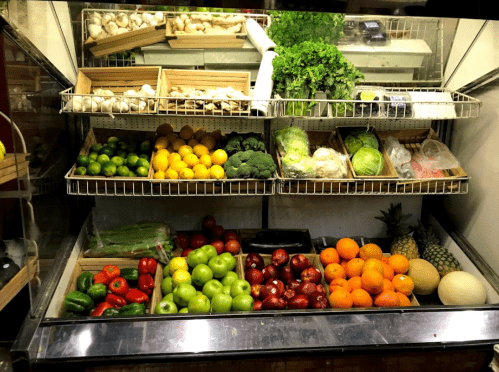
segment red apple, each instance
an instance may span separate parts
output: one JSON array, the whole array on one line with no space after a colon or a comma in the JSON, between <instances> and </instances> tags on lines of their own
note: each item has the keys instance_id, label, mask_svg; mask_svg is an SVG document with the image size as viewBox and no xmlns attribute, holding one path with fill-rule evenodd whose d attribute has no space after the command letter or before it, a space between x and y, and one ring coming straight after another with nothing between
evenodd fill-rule
<instances>
[{"instance_id":1,"label":"red apple","mask_svg":"<svg viewBox=\"0 0 499 372\"><path fill-rule=\"evenodd\" d=\"M297 254L292 257L290 261L290 266L293 271L297 273L300 273L306 269L311 267L312 266L309 260L302 254Z\"/></svg>"},{"instance_id":2,"label":"red apple","mask_svg":"<svg viewBox=\"0 0 499 372\"><path fill-rule=\"evenodd\" d=\"M310 282L304 282L296 289L296 293L299 294L307 296L316 291L317 289L315 284Z\"/></svg>"},{"instance_id":3,"label":"red apple","mask_svg":"<svg viewBox=\"0 0 499 372\"><path fill-rule=\"evenodd\" d=\"M282 249L278 249L273 251L272 256L272 262L275 266L280 267L284 266L288 263L289 259L289 255L286 250Z\"/></svg>"},{"instance_id":4,"label":"red apple","mask_svg":"<svg viewBox=\"0 0 499 372\"><path fill-rule=\"evenodd\" d=\"M309 300L307 296L303 295L295 295L295 296L288 300L287 307L289 309L307 309L309 305Z\"/></svg>"},{"instance_id":5,"label":"red apple","mask_svg":"<svg viewBox=\"0 0 499 372\"><path fill-rule=\"evenodd\" d=\"M254 303L254 311L258 311L263 309L262 308L263 302L259 300L256 300Z\"/></svg>"},{"instance_id":6,"label":"red apple","mask_svg":"<svg viewBox=\"0 0 499 372\"><path fill-rule=\"evenodd\" d=\"M257 270L262 270L265 266L263 258L257 253L252 252L247 255L245 261L245 269L254 268L259 269Z\"/></svg>"},{"instance_id":7,"label":"red apple","mask_svg":"<svg viewBox=\"0 0 499 372\"><path fill-rule=\"evenodd\" d=\"M296 295L296 294L295 290L291 289L286 289L283 294L282 296L286 301L290 301L288 300Z\"/></svg>"},{"instance_id":8,"label":"red apple","mask_svg":"<svg viewBox=\"0 0 499 372\"><path fill-rule=\"evenodd\" d=\"M216 238L215 238L210 241L210 245L214 246L215 247L217 251L217 255L219 255L224 252L225 245L224 244L220 239Z\"/></svg>"},{"instance_id":9,"label":"red apple","mask_svg":"<svg viewBox=\"0 0 499 372\"><path fill-rule=\"evenodd\" d=\"M282 296L283 293L285 288L284 285L284 284L282 281L274 279L275 280L270 279L265 283L268 284L275 284L278 288L279 291L278 296Z\"/></svg>"},{"instance_id":10,"label":"red apple","mask_svg":"<svg viewBox=\"0 0 499 372\"><path fill-rule=\"evenodd\" d=\"M322 279L322 275L320 271L317 269L312 267L305 270L301 273L301 278L303 282L311 282L316 284L320 283Z\"/></svg>"},{"instance_id":11,"label":"red apple","mask_svg":"<svg viewBox=\"0 0 499 372\"><path fill-rule=\"evenodd\" d=\"M327 296L326 291L322 284L317 284L316 287L317 287L317 291L320 293L325 295L326 296Z\"/></svg>"},{"instance_id":12,"label":"red apple","mask_svg":"<svg viewBox=\"0 0 499 372\"><path fill-rule=\"evenodd\" d=\"M290 282L295 279L294 274L290 266L286 266L280 269L279 278L284 282L288 284Z\"/></svg>"},{"instance_id":13,"label":"red apple","mask_svg":"<svg viewBox=\"0 0 499 372\"><path fill-rule=\"evenodd\" d=\"M263 300L262 307L263 310L284 310L286 306L286 301L282 298L279 297L275 295L270 295Z\"/></svg>"},{"instance_id":14,"label":"red apple","mask_svg":"<svg viewBox=\"0 0 499 372\"><path fill-rule=\"evenodd\" d=\"M190 240L188 235L184 233L178 233L176 238L178 247L179 247L183 249L188 248L190 243Z\"/></svg>"},{"instance_id":15,"label":"red apple","mask_svg":"<svg viewBox=\"0 0 499 372\"><path fill-rule=\"evenodd\" d=\"M300 281L296 280L291 280L293 281L289 282L288 287L291 289L296 290L302 283Z\"/></svg>"},{"instance_id":16,"label":"red apple","mask_svg":"<svg viewBox=\"0 0 499 372\"><path fill-rule=\"evenodd\" d=\"M224 251L227 252L231 253L233 256L239 253L240 248L240 244L235 240L230 240L225 243Z\"/></svg>"},{"instance_id":17,"label":"red apple","mask_svg":"<svg viewBox=\"0 0 499 372\"><path fill-rule=\"evenodd\" d=\"M225 229L220 225L216 225L211 228L211 233L212 237L216 238L220 238L224 235L225 231Z\"/></svg>"},{"instance_id":18,"label":"red apple","mask_svg":"<svg viewBox=\"0 0 499 372\"><path fill-rule=\"evenodd\" d=\"M323 309L327 308L328 304L328 300L326 294L318 291L314 291L316 292L311 293L308 297L310 303L310 307L316 309Z\"/></svg>"},{"instance_id":19,"label":"red apple","mask_svg":"<svg viewBox=\"0 0 499 372\"><path fill-rule=\"evenodd\" d=\"M181 256L182 257L187 257L188 254L192 251L194 250L191 248L187 248L183 250Z\"/></svg>"},{"instance_id":20,"label":"red apple","mask_svg":"<svg viewBox=\"0 0 499 372\"><path fill-rule=\"evenodd\" d=\"M199 234L199 233L193 235L190 240L190 244L191 248L196 249L201 247L207 244L207 239L203 234Z\"/></svg>"},{"instance_id":21,"label":"red apple","mask_svg":"<svg viewBox=\"0 0 499 372\"><path fill-rule=\"evenodd\" d=\"M251 285L251 290L250 294L255 300L259 300L260 298L260 291L262 287L262 285L260 284L253 284L255 285Z\"/></svg>"},{"instance_id":22,"label":"red apple","mask_svg":"<svg viewBox=\"0 0 499 372\"><path fill-rule=\"evenodd\" d=\"M237 234L233 231L226 231L222 239L225 243L231 240L238 240Z\"/></svg>"},{"instance_id":23,"label":"red apple","mask_svg":"<svg viewBox=\"0 0 499 372\"><path fill-rule=\"evenodd\" d=\"M277 267L271 264L265 266L262 271L264 276L264 278L267 282L270 279L275 280L273 279L278 279L279 272L278 271Z\"/></svg>"},{"instance_id":24,"label":"red apple","mask_svg":"<svg viewBox=\"0 0 499 372\"><path fill-rule=\"evenodd\" d=\"M271 295L274 295L278 297L279 290L276 284L270 283L272 284L267 284L263 285L260 289L260 298L263 300L267 297Z\"/></svg>"},{"instance_id":25,"label":"red apple","mask_svg":"<svg viewBox=\"0 0 499 372\"><path fill-rule=\"evenodd\" d=\"M250 269L245 272L245 280L249 282L252 285L256 284L260 284L264 281L264 277L262 272L260 270L256 269Z\"/></svg>"},{"instance_id":26,"label":"red apple","mask_svg":"<svg viewBox=\"0 0 499 372\"><path fill-rule=\"evenodd\" d=\"M205 216L202 221L202 229L203 233L208 235L211 234L211 229L216 225L216 221L214 217L212 216Z\"/></svg>"}]
</instances>

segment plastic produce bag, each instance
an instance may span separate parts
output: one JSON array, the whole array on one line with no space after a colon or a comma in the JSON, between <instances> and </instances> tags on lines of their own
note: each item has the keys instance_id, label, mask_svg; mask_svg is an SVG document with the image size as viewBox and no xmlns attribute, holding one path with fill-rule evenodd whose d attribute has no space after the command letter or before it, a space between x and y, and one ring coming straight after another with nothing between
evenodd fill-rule
<instances>
[{"instance_id":1,"label":"plastic produce bag","mask_svg":"<svg viewBox=\"0 0 499 372\"><path fill-rule=\"evenodd\" d=\"M333 149L329 148L320 148L313 153L313 159L315 159L315 176L318 178L345 178L347 175L347 156L343 155L339 153Z\"/></svg>"},{"instance_id":2,"label":"plastic produce bag","mask_svg":"<svg viewBox=\"0 0 499 372\"><path fill-rule=\"evenodd\" d=\"M305 156L309 156L309 143L307 134L302 129L295 127L288 127L275 131L275 142L280 152L284 155L291 153L296 155Z\"/></svg>"},{"instance_id":3,"label":"plastic produce bag","mask_svg":"<svg viewBox=\"0 0 499 372\"><path fill-rule=\"evenodd\" d=\"M426 139L421 146L421 151L423 155L430 159L434 161L434 166L439 169L453 169L459 167L460 163L450 151L446 145L439 141L431 139Z\"/></svg>"},{"instance_id":4,"label":"plastic produce bag","mask_svg":"<svg viewBox=\"0 0 499 372\"><path fill-rule=\"evenodd\" d=\"M410 164L411 160L411 155L410 151L405 148L395 137L389 136L384 143L385 150L386 150L400 178L411 179L415 178L415 174L413 169Z\"/></svg>"},{"instance_id":5,"label":"plastic produce bag","mask_svg":"<svg viewBox=\"0 0 499 372\"><path fill-rule=\"evenodd\" d=\"M285 178L315 178L315 161L312 157L306 156L300 156L293 153L290 153L282 158L282 162L283 172Z\"/></svg>"},{"instance_id":6,"label":"plastic produce bag","mask_svg":"<svg viewBox=\"0 0 499 372\"><path fill-rule=\"evenodd\" d=\"M435 161L425 156L423 153L413 155L411 162L411 165L415 173L415 178L421 179L428 178L440 178L444 177L444 176L440 169L436 165Z\"/></svg>"}]
</instances>

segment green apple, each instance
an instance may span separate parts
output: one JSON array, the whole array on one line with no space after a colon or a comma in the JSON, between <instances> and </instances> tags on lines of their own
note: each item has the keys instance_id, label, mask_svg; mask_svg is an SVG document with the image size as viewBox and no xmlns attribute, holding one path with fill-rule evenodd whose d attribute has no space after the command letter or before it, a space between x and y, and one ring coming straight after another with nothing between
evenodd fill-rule
<instances>
[{"instance_id":1,"label":"green apple","mask_svg":"<svg viewBox=\"0 0 499 372\"><path fill-rule=\"evenodd\" d=\"M238 275L233 271L229 271L221 280L221 283L225 286L230 286L234 281L239 279Z\"/></svg>"},{"instance_id":2,"label":"green apple","mask_svg":"<svg viewBox=\"0 0 499 372\"><path fill-rule=\"evenodd\" d=\"M218 279L224 277L228 272L228 265L226 261L218 256L211 258L208 263L208 265L213 272L213 276Z\"/></svg>"},{"instance_id":3,"label":"green apple","mask_svg":"<svg viewBox=\"0 0 499 372\"><path fill-rule=\"evenodd\" d=\"M179 314L184 313L188 313L188 308L186 307L181 308L178 312Z\"/></svg>"},{"instance_id":4,"label":"green apple","mask_svg":"<svg viewBox=\"0 0 499 372\"><path fill-rule=\"evenodd\" d=\"M210 312L211 306L210 301L208 297L202 294L201 295L197 295L190 300L188 304L188 312L191 313L206 313Z\"/></svg>"},{"instance_id":5,"label":"green apple","mask_svg":"<svg viewBox=\"0 0 499 372\"><path fill-rule=\"evenodd\" d=\"M227 285L223 287L222 293L229 295L230 295L230 291L231 287L230 285Z\"/></svg>"},{"instance_id":6,"label":"green apple","mask_svg":"<svg viewBox=\"0 0 499 372\"><path fill-rule=\"evenodd\" d=\"M209 266L205 264L199 264L193 269L191 277L194 284L200 287L201 287L206 283L212 279L213 279L213 273Z\"/></svg>"},{"instance_id":7,"label":"green apple","mask_svg":"<svg viewBox=\"0 0 499 372\"><path fill-rule=\"evenodd\" d=\"M228 266L228 271L232 271L236 265L236 260L234 256L230 253L229 252L225 252L221 254L218 257L222 258L227 262Z\"/></svg>"},{"instance_id":8,"label":"green apple","mask_svg":"<svg viewBox=\"0 0 499 372\"><path fill-rule=\"evenodd\" d=\"M229 295L221 293L216 293L213 297L211 301L211 311L214 312L227 312L231 310L232 304L232 297Z\"/></svg>"},{"instance_id":9,"label":"green apple","mask_svg":"<svg viewBox=\"0 0 499 372\"><path fill-rule=\"evenodd\" d=\"M203 294L209 298L211 300L216 293L221 293L223 289L223 287L222 283L215 279L213 279L209 281L203 286Z\"/></svg>"},{"instance_id":10,"label":"green apple","mask_svg":"<svg viewBox=\"0 0 499 372\"><path fill-rule=\"evenodd\" d=\"M170 271L170 265L168 265L164 268L163 272L163 276L164 278L169 277L171 276Z\"/></svg>"},{"instance_id":11,"label":"green apple","mask_svg":"<svg viewBox=\"0 0 499 372\"><path fill-rule=\"evenodd\" d=\"M252 311L253 309L254 300L253 297L247 294L240 294L235 297L234 297L232 301L231 310L236 311Z\"/></svg>"},{"instance_id":12,"label":"green apple","mask_svg":"<svg viewBox=\"0 0 499 372\"><path fill-rule=\"evenodd\" d=\"M193 268L200 264L207 264L209 260L208 255L202 250L198 248L190 252L187 257L187 262L189 266Z\"/></svg>"},{"instance_id":13,"label":"green apple","mask_svg":"<svg viewBox=\"0 0 499 372\"><path fill-rule=\"evenodd\" d=\"M173 293L174 292L170 293L165 296L164 296L162 300L164 300L174 302L173 297Z\"/></svg>"},{"instance_id":14,"label":"green apple","mask_svg":"<svg viewBox=\"0 0 499 372\"><path fill-rule=\"evenodd\" d=\"M164 300L162 300L156 305L155 309L155 313L158 314L173 314L178 312L178 310L176 304L172 301Z\"/></svg>"},{"instance_id":15,"label":"green apple","mask_svg":"<svg viewBox=\"0 0 499 372\"><path fill-rule=\"evenodd\" d=\"M234 281L231 286L230 293L231 297L235 298L237 296L241 294L246 294L250 295L251 291L251 286L249 282L245 280L237 279L239 280Z\"/></svg>"},{"instance_id":16,"label":"green apple","mask_svg":"<svg viewBox=\"0 0 499 372\"><path fill-rule=\"evenodd\" d=\"M198 290L196 291L196 295L200 295L204 293L203 292Z\"/></svg>"},{"instance_id":17,"label":"green apple","mask_svg":"<svg viewBox=\"0 0 499 372\"><path fill-rule=\"evenodd\" d=\"M173 298L174 302L180 306L184 307L188 305L190 299L196 296L196 290L192 285L185 283L179 283L173 290Z\"/></svg>"},{"instance_id":18,"label":"green apple","mask_svg":"<svg viewBox=\"0 0 499 372\"><path fill-rule=\"evenodd\" d=\"M217 256L217 251L215 247L211 245L205 245L200 248L199 249L203 250L208 256L209 260L210 259Z\"/></svg>"},{"instance_id":19,"label":"green apple","mask_svg":"<svg viewBox=\"0 0 499 372\"><path fill-rule=\"evenodd\" d=\"M161 289L164 296L170 293L172 293L173 289L173 281L171 276L164 278L161 284Z\"/></svg>"}]
</instances>

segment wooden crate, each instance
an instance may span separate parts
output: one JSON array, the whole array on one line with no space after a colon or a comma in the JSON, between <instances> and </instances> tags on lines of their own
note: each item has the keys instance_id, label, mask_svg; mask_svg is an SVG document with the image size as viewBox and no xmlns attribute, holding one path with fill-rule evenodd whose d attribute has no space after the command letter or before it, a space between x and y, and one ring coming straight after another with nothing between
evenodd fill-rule
<instances>
[{"instance_id":1,"label":"wooden crate","mask_svg":"<svg viewBox=\"0 0 499 372\"><path fill-rule=\"evenodd\" d=\"M6 153L3 160L0 163L0 184L2 184L17 178L18 176L21 177L25 176L28 172L29 163L26 159L27 156L31 154L27 153L15 154L13 153ZM17 161L17 165L19 168L19 175L16 165L16 159Z\"/></svg>"},{"instance_id":2,"label":"wooden crate","mask_svg":"<svg viewBox=\"0 0 499 372\"><path fill-rule=\"evenodd\" d=\"M160 96L159 111L165 111L169 113L192 115L210 115L214 114L219 115L223 113L222 110L215 110L209 113L202 109L193 109L177 108L176 102L181 98L172 98L171 101L162 97L169 97L171 91L171 87L180 85L200 89L214 89L222 87L230 87L243 92L246 96L250 96L250 72L209 71L203 70L185 70L163 69L161 79ZM233 110L232 114L237 116L239 114L247 114L250 112L249 103L247 109L243 110ZM231 114L223 112L226 116ZM172 108L169 104L174 104Z\"/></svg>"},{"instance_id":3,"label":"wooden crate","mask_svg":"<svg viewBox=\"0 0 499 372\"><path fill-rule=\"evenodd\" d=\"M109 265L114 265L120 268L137 268L140 260L123 258L79 258L74 267L70 279L64 292L64 298L72 291L77 290L77 279L80 274L85 271L91 272L94 275L101 271L104 266ZM162 299L161 290L162 275L163 269L162 265L158 261L158 266L154 277L155 285L152 295L150 296L150 300L146 305L146 313L152 314L157 303ZM62 317L64 313L64 300L62 299L60 308L58 312L58 317Z\"/></svg>"},{"instance_id":4,"label":"wooden crate","mask_svg":"<svg viewBox=\"0 0 499 372\"><path fill-rule=\"evenodd\" d=\"M139 91L144 84L150 85L156 92L156 97L139 97L142 98L153 99L155 104L153 109L144 109L141 113L157 113L159 91L161 75L161 67L151 66L142 66L140 67L114 67L80 68L78 72L77 81L74 90L75 95L84 94L92 94L95 89L103 89L110 90L114 93L116 97L121 97L124 92L131 89ZM138 113L138 111L129 111L132 113Z\"/></svg>"},{"instance_id":5,"label":"wooden crate","mask_svg":"<svg viewBox=\"0 0 499 372\"><path fill-rule=\"evenodd\" d=\"M309 241L310 248L309 250L300 252L292 253L288 252L291 256L298 253L307 254L315 254L316 251L313 245L311 237L308 229L239 229L238 232L239 241L241 245L241 252L246 253L251 253L244 248L245 242L246 242L256 237L258 232L263 231L270 231L274 230L277 231L281 231L286 230L292 232L303 232L307 237L307 244ZM269 249L268 254L273 254ZM261 255L262 253L257 252Z\"/></svg>"},{"instance_id":6,"label":"wooden crate","mask_svg":"<svg viewBox=\"0 0 499 372\"><path fill-rule=\"evenodd\" d=\"M111 36L100 40L94 40L90 38L85 41L84 46L86 48L96 57L98 57L114 53L131 50L135 48L142 47L164 41L166 37L165 31L166 27L166 17L163 21L155 26L151 26L136 30L127 32L123 34ZM102 13L115 13L117 14L122 12L129 13L134 13L121 10L118 11L106 10ZM88 21L84 19L81 21L85 22ZM144 12L137 11L139 14Z\"/></svg>"},{"instance_id":7,"label":"wooden crate","mask_svg":"<svg viewBox=\"0 0 499 372\"><path fill-rule=\"evenodd\" d=\"M180 48L198 49L227 48L242 48L248 36L245 22L242 24L242 28L240 33L227 35L193 35L187 34L175 35L172 31L172 25L174 21L174 17L167 20L166 31L166 38L171 48L175 49Z\"/></svg>"},{"instance_id":8,"label":"wooden crate","mask_svg":"<svg viewBox=\"0 0 499 372\"><path fill-rule=\"evenodd\" d=\"M37 273L37 258L30 258L27 265L26 265L3 287L0 291L0 311L19 293L26 284L34 278Z\"/></svg>"},{"instance_id":9,"label":"wooden crate","mask_svg":"<svg viewBox=\"0 0 499 372\"><path fill-rule=\"evenodd\" d=\"M37 92L41 90L41 68L37 66L32 66L12 64L7 64L6 68L7 76L7 81L10 89L15 87L19 87L24 92Z\"/></svg>"},{"instance_id":10,"label":"wooden crate","mask_svg":"<svg viewBox=\"0 0 499 372\"><path fill-rule=\"evenodd\" d=\"M376 137L378 141L379 145L379 150L383 156L384 161L384 165L381 174L377 176L365 176L357 175L353 168L350 158L348 158L347 162L351 172L354 178L358 179L367 180L371 180L392 178L395 179L399 177L386 151L383 146L383 144L378 135L374 127L372 131ZM348 156L348 153L345 147L344 143L343 138L347 136L350 131L357 129L364 129L366 128L346 127L337 127L337 134L341 148L343 154Z\"/></svg>"}]
</instances>

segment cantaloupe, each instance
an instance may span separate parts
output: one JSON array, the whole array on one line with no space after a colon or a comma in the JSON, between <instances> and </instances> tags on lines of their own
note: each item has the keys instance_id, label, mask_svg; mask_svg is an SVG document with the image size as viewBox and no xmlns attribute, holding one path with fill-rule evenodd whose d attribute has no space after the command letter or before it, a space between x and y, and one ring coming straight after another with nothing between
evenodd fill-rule
<instances>
[{"instance_id":1,"label":"cantaloupe","mask_svg":"<svg viewBox=\"0 0 499 372\"><path fill-rule=\"evenodd\" d=\"M438 287L438 294L441 301L444 305L478 305L486 303L486 289L482 282L473 275L463 271L456 271L448 274L442 278Z\"/></svg>"},{"instance_id":2,"label":"cantaloupe","mask_svg":"<svg viewBox=\"0 0 499 372\"><path fill-rule=\"evenodd\" d=\"M440 276L437 269L433 265L427 261L422 259L410 259L409 262L409 270L406 274L414 281L414 288L413 293L421 295L428 295L434 292L437 288L439 284L440 280Z\"/></svg>"}]
</instances>

